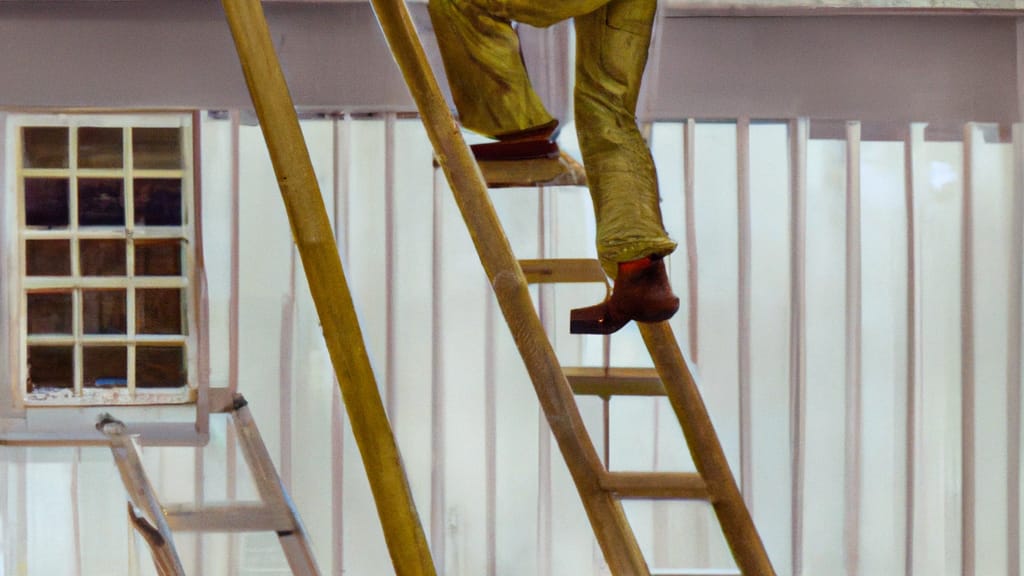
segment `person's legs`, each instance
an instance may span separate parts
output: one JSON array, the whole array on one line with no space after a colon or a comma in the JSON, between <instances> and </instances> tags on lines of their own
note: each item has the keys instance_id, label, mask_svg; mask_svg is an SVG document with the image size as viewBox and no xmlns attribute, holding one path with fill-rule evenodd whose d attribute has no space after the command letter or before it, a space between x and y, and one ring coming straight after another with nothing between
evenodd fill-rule
<instances>
[{"instance_id":1,"label":"person's legs","mask_svg":"<svg viewBox=\"0 0 1024 576\"><path fill-rule=\"evenodd\" d=\"M666 235L662 222L656 173L650 152L636 124L635 114L642 76L646 65L657 0L614 0L605 6L589 14L576 18L577 54L575 101L576 124L596 216L598 255L607 273L614 278L618 273L618 264L651 256L662 257L672 252L677 244Z\"/></svg>"},{"instance_id":2,"label":"person's legs","mask_svg":"<svg viewBox=\"0 0 1024 576\"><path fill-rule=\"evenodd\" d=\"M520 54L519 39L509 20L489 13L473 2L465 0L430 0L428 6L454 101L463 126L488 137L500 137L544 125L553 120L532 88Z\"/></svg>"},{"instance_id":3,"label":"person's legs","mask_svg":"<svg viewBox=\"0 0 1024 576\"><path fill-rule=\"evenodd\" d=\"M641 81L647 60L657 0L612 0L605 7L575 19L577 39L577 72L575 94L576 123L597 223L597 251L603 268L615 281L611 298L599 304L571 311L570 331L574 333L613 333L630 321L653 322L667 320L678 310L679 301L671 291L663 260L677 245L666 234L662 222L656 172L650 152L637 126L635 116Z\"/></svg>"},{"instance_id":4,"label":"person's legs","mask_svg":"<svg viewBox=\"0 0 1024 576\"><path fill-rule=\"evenodd\" d=\"M519 39L511 23L517 21L540 27L546 27L571 17L590 12L604 4L608 0L429 0L429 10L455 104L463 126L485 136L502 139L539 128L554 127L554 120L544 107L531 84L521 57Z\"/></svg>"}]
</instances>

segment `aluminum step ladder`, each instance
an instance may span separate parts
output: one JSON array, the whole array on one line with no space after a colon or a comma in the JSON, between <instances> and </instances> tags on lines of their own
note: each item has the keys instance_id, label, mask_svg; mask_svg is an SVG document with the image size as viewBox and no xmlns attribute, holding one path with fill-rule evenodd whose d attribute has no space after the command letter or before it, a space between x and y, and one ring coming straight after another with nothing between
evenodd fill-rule
<instances>
[{"instance_id":1,"label":"aluminum step ladder","mask_svg":"<svg viewBox=\"0 0 1024 576\"><path fill-rule=\"evenodd\" d=\"M640 324L640 331L655 364L658 377L683 430L698 473L625 473L606 470L585 428L568 379L543 328L529 292L526 267L534 281L605 281L599 265L571 262L572 271L557 261L520 263L515 257L488 195L488 185L462 137L433 74L405 3L401 0L371 0L379 22L417 106L435 152L436 162L444 171L499 304L531 378L541 406L577 488L599 544L612 573L618 576L651 575L619 500L626 498L666 498L699 499L710 501L741 573L748 576L774 576L775 572L740 493L691 372L668 323ZM609 394L618 388L610 374L604 382ZM545 178L526 177L524 183L541 184ZM515 174L515 164L509 164L509 169L500 172ZM492 176L495 166L484 168ZM501 185L514 184L506 179Z\"/></svg>"},{"instance_id":2,"label":"aluminum step ladder","mask_svg":"<svg viewBox=\"0 0 1024 576\"><path fill-rule=\"evenodd\" d=\"M108 416L98 421L97 428L108 437L116 464L129 497L128 512L131 523L148 544L159 576L181 576L185 574L174 543L173 532L275 532L293 575L315 576L320 574L307 535L300 518L278 475L245 399L239 393L227 411L237 434L240 449L251 473L260 501L234 502L199 506L185 505L164 506L159 501L142 463L134 437L128 434L123 423Z\"/></svg>"}]
</instances>

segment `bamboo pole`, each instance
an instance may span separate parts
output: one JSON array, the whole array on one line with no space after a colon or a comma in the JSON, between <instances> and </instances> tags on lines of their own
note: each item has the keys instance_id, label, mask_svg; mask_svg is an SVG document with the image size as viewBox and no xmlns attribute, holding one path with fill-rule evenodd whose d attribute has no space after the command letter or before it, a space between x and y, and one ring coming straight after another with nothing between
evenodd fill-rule
<instances>
[{"instance_id":1,"label":"bamboo pole","mask_svg":"<svg viewBox=\"0 0 1024 576\"><path fill-rule=\"evenodd\" d=\"M371 0L385 36L419 110L439 164L444 171L502 311L529 373L540 402L577 488L607 563L615 575L636 576L650 573L619 502L600 486L599 473L604 468L587 434L572 393L534 307L524 275L513 253L487 192L486 184L441 93L403 0Z\"/></svg>"},{"instance_id":2,"label":"bamboo pole","mask_svg":"<svg viewBox=\"0 0 1024 576\"><path fill-rule=\"evenodd\" d=\"M430 575L436 573L402 465L397 445L385 412L367 353L330 224L289 92L270 35L259 0L222 0L254 106L262 128L297 246L300 254L355 438L363 460L395 571L400 575Z\"/></svg>"},{"instance_id":3,"label":"bamboo pole","mask_svg":"<svg viewBox=\"0 0 1024 576\"><path fill-rule=\"evenodd\" d=\"M703 479L713 507L733 556L742 574L752 576L774 576L775 572L738 488L696 383L682 355L668 322L655 324L640 324L640 330L664 385L671 404L682 426L697 471Z\"/></svg>"}]
</instances>

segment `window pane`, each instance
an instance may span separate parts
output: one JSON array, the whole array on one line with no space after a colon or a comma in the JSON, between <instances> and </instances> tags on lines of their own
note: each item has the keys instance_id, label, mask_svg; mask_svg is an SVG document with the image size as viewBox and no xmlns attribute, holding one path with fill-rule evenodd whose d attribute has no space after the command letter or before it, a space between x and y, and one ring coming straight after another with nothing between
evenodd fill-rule
<instances>
[{"instance_id":1,"label":"window pane","mask_svg":"<svg viewBox=\"0 0 1024 576\"><path fill-rule=\"evenodd\" d=\"M126 290L83 290L83 325L85 334L126 334L127 330L126 321Z\"/></svg>"},{"instance_id":2,"label":"window pane","mask_svg":"<svg viewBox=\"0 0 1024 576\"><path fill-rule=\"evenodd\" d=\"M177 128L136 128L132 130L133 153L133 160L135 169L176 169L181 168L181 159L182 155L180 139L181 130Z\"/></svg>"},{"instance_id":3,"label":"window pane","mask_svg":"<svg viewBox=\"0 0 1024 576\"><path fill-rule=\"evenodd\" d=\"M181 179L135 179L134 184L134 221L136 225L159 226L182 226L182 208Z\"/></svg>"},{"instance_id":4,"label":"window pane","mask_svg":"<svg viewBox=\"0 0 1024 576\"><path fill-rule=\"evenodd\" d=\"M69 184L67 179L61 178L26 178L24 182L25 196L25 226L51 228L69 226Z\"/></svg>"},{"instance_id":5,"label":"window pane","mask_svg":"<svg viewBox=\"0 0 1024 576\"><path fill-rule=\"evenodd\" d=\"M102 239L100 240L79 240L81 273L84 276L124 276L126 271L125 240Z\"/></svg>"},{"instance_id":6,"label":"window pane","mask_svg":"<svg viewBox=\"0 0 1024 576\"><path fill-rule=\"evenodd\" d=\"M181 289L136 289L136 331L140 334L183 334L181 303Z\"/></svg>"},{"instance_id":7,"label":"window pane","mask_svg":"<svg viewBox=\"0 0 1024 576\"><path fill-rule=\"evenodd\" d=\"M137 346L136 351L136 386L140 388L163 387L180 387L186 384L185 356L183 347L159 346Z\"/></svg>"},{"instance_id":8,"label":"window pane","mask_svg":"<svg viewBox=\"0 0 1024 576\"><path fill-rule=\"evenodd\" d=\"M72 334L72 293L68 292L46 293L27 293L27 326L28 334Z\"/></svg>"},{"instance_id":9,"label":"window pane","mask_svg":"<svg viewBox=\"0 0 1024 576\"><path fill-rule=\"evenodd\" d=\"M70 252L70 240L26 240L26 275L31 276L67 276L71 275Z\"/></svg>"},{"instance_id":10,"label":"window pane","mask_svg":"<svg viewBox=\"0 0 1024 576\"><path fill-rule=\"evenodd\" d=\"M36 390L50 388L73 388L73 348L69 346L28 346L28 374L27 391L32 392Z\"/></svg>"},{"instance_id":11,"label":"window pane","mask_svg":"<svg viewBox=\"0 0 1024 576\"><path fill-rule=\"evenodd\" d=\"M83 348L83 387L127 387L127 349L122 346L88 346Z\"/></svg>"},{"instance_id":12,"label":"window pane","mask_svg":"<svg viewBox=\"0 0 1024 576\"><path fill-rule=\"evenodd\" d=\"M121 128L92 128L83 127L78 130L78 167L83 168L123 168L123 133Z\"/></svg>"},{"instance_id":13,"label":"window pane","mask_svg":"<svg viewBox=\"0 0 1024 576\"><path fill-rule=\"evenodd\" d=\"M23 167L28 168L68 168L68 129L64 127L26 127L22 129L23 145Z\"/></svg>"},{"instance_id":14,"label":"window pane","mask_svg":"<svg viewBox=\"0 0 1024 576\"><path fill-rule=\"evenodd\" d=\"M181 263L182 253L180 240L158 240L154 241L135 241L135 276L180 276L182 268Z\"/></svg>"},{"instance_id":15,"label":"window pane","mask_svg":"<svg viewBox=\"0 0 1024 576\"><path fill-rule=\"evenodd\" d=\"M91 179L81 178L78 183L78 189L79 204L78 209L80 226L123 226L125 222L123 184L123 180L113 179Z\"/></svg>"}]
</instances>

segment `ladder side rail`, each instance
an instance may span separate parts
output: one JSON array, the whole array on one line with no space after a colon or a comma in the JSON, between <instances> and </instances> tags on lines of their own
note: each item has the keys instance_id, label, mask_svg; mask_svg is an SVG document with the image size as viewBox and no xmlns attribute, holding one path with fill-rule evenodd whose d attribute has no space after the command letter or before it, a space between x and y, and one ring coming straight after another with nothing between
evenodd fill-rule
<instances>
[{"instance_id":1,"label":"ladder side rail","mask_svg":"<svg viewBox=\"0 0 1024 576\"><path fill-rule=\"evenodd\" d=\"M433 74L405 3L401 0L371 0L387 41L416 103L439 164L444 172L504 316L529 373L540 402L579 493L606 561L615 575L649 575L648 568L620 503L600 486L600 473L604 468L587 434L572 393L534 307L525 278L488 195L484 179L463 138Z\"/></svg>"},{"instance_id":2,"label":"ladder side rail","mask_svg":"<svg viewBox=\"0 0 1024 576\"><path fill-rule=\"evenodd\" d=\"M143 517L138 515L133 504L129 500L127 507L130 522L143 538L149 547L152 555L156 570L159 576L174 576L179 573L175 569L176 554L174 552L173 543L167 540Z\"/></svg>"},{"instance_id":3,"label":"ladder side rail","mask_svg":"<svg viewBox=\"0 0 1024 576\"><path fill-rule=\"evenodd\" d=\"M276 531L281 545L293 574L303 576L320 574L307 534L292 500L288 495L247 405L241 395L237 395L233 418L243 456L251 472L261 498L266 505L276 510L287 511L290 524L287 529Z\"/></svg>"},{"instance_id":4,"label":"ladder side rail","mask_svg":"<svg viewBox=\"0 0 1024 576\"><path fill-rule=\"evenodd\" d=\"M639 324L641 333L664 385L667 395L681 425L694 462L698 472L703 479L712 505L736 563L743 575L772 576L776 574L734 478L696 383L668 323L662 322L655 324Z\"/></svg>"},{"instance_id":5,"label":"ladder side rail","mask_svg":"<svg viewBox=\"0 0 1024 576\"><path fill-rule=\"evenodd\" d=\"M150 547L156 565L161 576L184 576L185 572L175 547L171 531L145 471L133 440L127 433L123 423L107 419L97 426L110 440L111 451L132 505L144 511L151 525L142 527L137 526L143 519L133 520L138 530L155 530L163 544L154 544L155 540L143 533Z\"/></svg>"},{"instance_id":6,"label":"ladder side rail","mask_svg":"<svg viewBox=\"0 0 1024 576\"><path fill-rule=\"evenodd\" d=\"M331 226L291 98L260 2L256 0L223 0L222 4L229 24L246 81L267 145L296 244L298 248L355 439L360 451L394 568L398 574L434 576L436 572L405 473L395 437L389 423L369 360Z\"/></svg>"}]
</instances>

